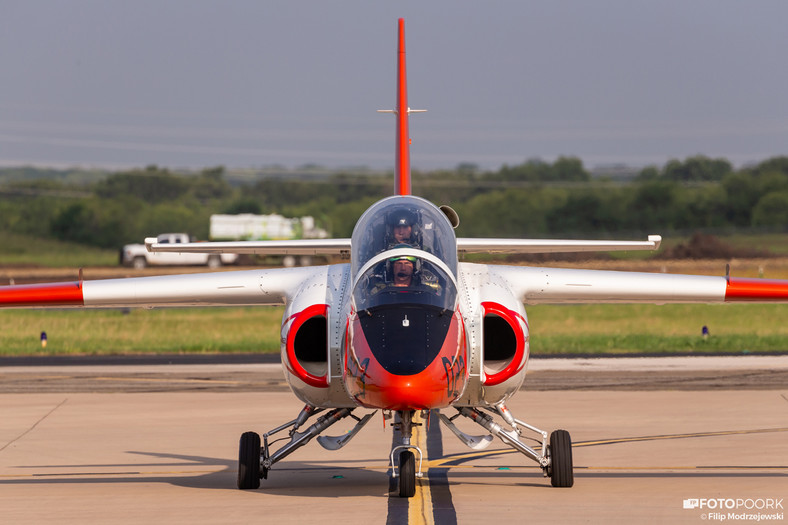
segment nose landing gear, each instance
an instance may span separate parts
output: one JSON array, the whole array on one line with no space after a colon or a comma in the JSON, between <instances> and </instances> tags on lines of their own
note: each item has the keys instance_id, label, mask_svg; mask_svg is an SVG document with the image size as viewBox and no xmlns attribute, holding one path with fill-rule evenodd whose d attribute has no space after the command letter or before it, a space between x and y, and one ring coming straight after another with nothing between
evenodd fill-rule
<instances>
[{"instance_id":1,"label":"nose landing gear","mask_svg":"<svg viewBox=\"0 0 788 525\"><path fill-rule=\"evenodd\" d=\"M401 444L393 448L390 455L390 465L393 477L398 479L399 485L399 497L408 498L415 496L416 478L422 478L423 453L419 447L411 443L413 426L422 426L421 422L413 421L415 411L397 411L398 420L393 425L400 433ZM399 469L394 466L394 455L399 450ZM416 471L416 463L414 451L419 454L419 464L418 471Z\"/></svg>"}]
</instances>

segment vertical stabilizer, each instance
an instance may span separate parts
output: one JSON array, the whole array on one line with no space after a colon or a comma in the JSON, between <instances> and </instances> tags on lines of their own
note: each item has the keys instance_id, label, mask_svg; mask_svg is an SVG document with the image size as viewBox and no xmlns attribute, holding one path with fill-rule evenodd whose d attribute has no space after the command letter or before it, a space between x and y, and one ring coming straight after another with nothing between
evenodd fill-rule
<instances>
[{"instance_id":1,"label":"vertical stabilizer","mask_svg":"<svg viewBox=\"0 0 788 525\"><path fill-rule=\"evenodd\" d=\"M426 110L412 110L408 107L407 96L407 78L405 44L404 19L400 18L398 22L398 51L397 74L397 95L396 106L394 110L378 110L382 112L389 112L395 114L397 121L396 129L395 174L395 195L411 195L410 144L408 117L410 113L422 112Z\"/></svg>"},{"instance_id":2,"label":"vertical stabilizer","mask_svg":"<svg viewBox=\"0 0 788 525\"><path fill-rule=\"evenodd\" d=\"M411 195L410 148L410 143L408 123L407 78L405 42L404 19L400 18L398 22L398 54L396 115L397 119L396 142L396 169L395 192L399 195Z\"/></svg>"}]
</instances>

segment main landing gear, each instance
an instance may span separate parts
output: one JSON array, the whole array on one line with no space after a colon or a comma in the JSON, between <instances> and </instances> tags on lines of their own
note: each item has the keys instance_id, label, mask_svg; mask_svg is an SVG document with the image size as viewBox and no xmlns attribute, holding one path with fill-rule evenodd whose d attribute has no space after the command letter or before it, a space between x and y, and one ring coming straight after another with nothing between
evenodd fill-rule
<instances>
[{"instance_id":1,"label":"main landing gear","mask_svg":"<svg viewBox=\"0 0 788 525\"><path fill-rule=\"evenodd\" d=\"M256 432L246 432L241 436L239 450L239 463L237 484L239 489L259 489L261 479L266 479L273 465L316 437L321 446L328 450L337 450L347 444L369 420L375 412L370 413L361 418L352 415L353 408L339 408L331 410L320 417L303 432L298 431L311 418L324 410L307 404L295 419L276 428L263 435L263 440ZM566 430L556 430L548 436L547 432L538 429L513 417L503 403L492 408L484 407L486 411L500 416L511 429L505 428L491 416L476 408L468 407L457 408L458 413L451 418L439 413L440 420L464 443L472 449L479 450L486 448L496 435L505 443L538 463L554 487L571 487L574 483L571 438ZM422 477L423 454L421 449L411 442L414 427L421 425L414 410L396 411L396 419L392 426L398 431L399 444L391 448L390 461L393 477L398 480L399 496L409 498L415 495L416 479ZM490 434L478 436L469 435L458 429L453 421L460 416L468 418L486 429ZM319 435L335 423L349 416L357 421L351 431L339 436L325 436ZM542 440L531 438L540 443L539 452L522 442L524 429L536 433ZM288 439L284 437L269 443L269 436L288 430L289 441L272 453L269 447L279 441ZM399 461L395 465L395 455Z\"/></svg>"},{"instance_id":2,"label":"main landing gear","mask_svg":"<svg viewBox=\"0 0 788 525\"><path fill-rule=\"evenodd\" d=\"M256 432L245 432L241 437L239 447L239 464L237 484L239 489L257 489L260 485L260 479L266 479L269 471L273 465L297 449L303 446L316 437L333 424L349 416L357 421L355 427L349 432L340 436L318 436L318 441L325 449L336 450L342 447L353 438L375 413L372 412L359 419L351 414L353 409L348 408L334 409L317 419L317 421L302 432L298 432L299 428L306 423L309 418L323 410L307 404L301 411L297 418L274 429L263 435L262 448L260 437ZM274 452L270 453L268 438L277 433L289 429L290 441Z\"/></svg>"},{"instance_id":3,"label":"main landing gear","mask_svg":"<svg viewBox=\"0 0 788 525\"><path fill-rule=\"evenodd\" d=\"M474 450L486 449L495 435L508 445L538 463L542 469L545 477L549 477L553 487L572 487L574 482L571 438L567 430L554 430L548 438L548 433L515 418L502 402L493 408L485 407L487 411L499 415L511 429L506 429L491 416L471 407L456 407L458 413L451 419L440 413L440 419L461 441ZM473 436L460 431L453 422L459 415L470 419L484 428L493 435ZM540 435L540 448L539 452L522 442L523 428Z\"/></svg>"}]
</instances>

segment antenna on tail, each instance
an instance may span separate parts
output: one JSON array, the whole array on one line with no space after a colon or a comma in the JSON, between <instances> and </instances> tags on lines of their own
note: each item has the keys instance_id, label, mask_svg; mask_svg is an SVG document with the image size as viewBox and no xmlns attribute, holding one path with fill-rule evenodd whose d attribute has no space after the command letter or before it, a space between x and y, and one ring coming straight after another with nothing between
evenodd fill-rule
<instances>
[{"instance_id":1,"label":"antenna on tail","mask_svg":"<svg viewBox=\"0 0 788 525\"><path fill-rule=\"evenodd\" d=\"M404 19L400 18L398 22L398 55L397 78L397 91L396 110L377 110L382 113L394 113L397 118L395 157L395 195L411 195L410 147L410 141L408 129L408 116L412 113L424 112L427 110L413 110L408 107L407 98L407 80L405 48Z\"/></svg>"}]
</instances>

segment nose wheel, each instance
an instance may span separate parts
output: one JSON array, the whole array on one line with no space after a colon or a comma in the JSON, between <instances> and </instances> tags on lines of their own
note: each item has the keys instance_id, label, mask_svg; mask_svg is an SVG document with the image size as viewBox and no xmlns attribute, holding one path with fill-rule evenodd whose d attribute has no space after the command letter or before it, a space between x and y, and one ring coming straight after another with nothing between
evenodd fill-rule
<instances>
[{"instance_id":1,"label":"nose wheel","mask_svg":"<svg viewBox=\"0 0 788 525\"><path fill-rule=\"evenodd\" d=\"M400 452L399 459L399 497L408 498L415 496L416 474L416 465L415 456L413 452L409 450L404 450Z\"/></svg>"},{"instance_id":2,"label":"nose wheel","mask_svg":"<svg viewBox=\"0 0 788 525\"><path fill-rule=\"evenodd\" d=\"M422 450L411 442L413 427L423 425L418 417L414 420L415 411L411 410L397 411L394 426L398 433L401 444L392 448L389 459L393 478L398 479L399 489L399 497L408 498L415 496L416 486L416 478L423 477L422 467L423 463L423 455ZM418 470L416 466L416 458L414 451L419 455ZM395 465L394 458L398 453L399 465Z\"/></svg>"}]
</instances>

